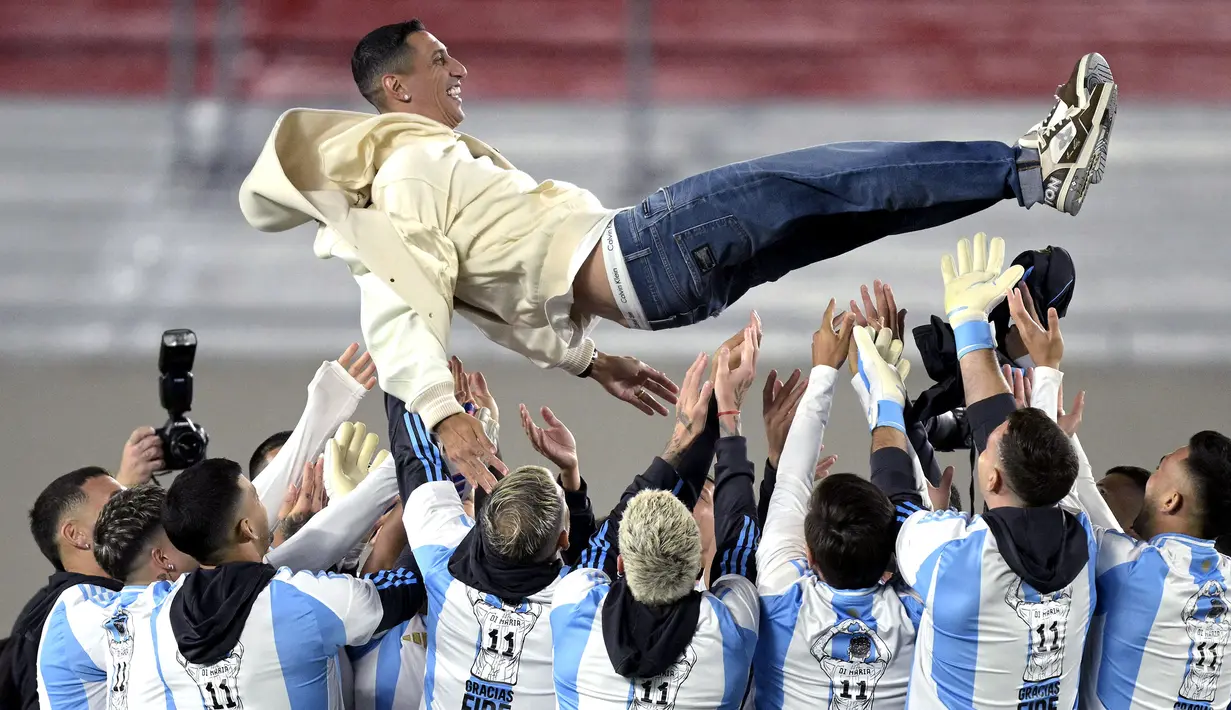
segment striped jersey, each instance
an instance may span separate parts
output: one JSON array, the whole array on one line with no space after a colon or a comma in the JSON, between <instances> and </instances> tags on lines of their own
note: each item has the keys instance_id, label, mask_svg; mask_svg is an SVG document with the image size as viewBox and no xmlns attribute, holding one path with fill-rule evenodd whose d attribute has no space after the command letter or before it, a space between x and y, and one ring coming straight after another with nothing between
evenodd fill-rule
<instances>
[{"instance_id":1,"label":"striped jersey","mask_svg":"<svg viewBox=\"0 0 1231 710\"><path fill-rule=\"evenodd\" d=\"M426 627L422 616L416 616L363 645L346 647L353 670L353 705L349 706L352 710L391 710L395 708L418 709L422 701L427 649Z\"/></svg>"},{"instance_id":2,"label":"striped jersey","mask_svg":"<svg viewBox=\"0 0 1231 710\"><path fill-rule=\"evenodd\" d=\"M984 517L946 511L916 511L906 519L897 540L897 560L902 577L918 591L924 603L910 683L908 704L916 708L1072 708L1077 703L1081 658L1095 602L1096 541L1086 514L1076 516L1084 532L1090 560L1070 584L1050 593L1039 593L1008 566Z\"/></svg>"},{"instance_id":3,"label":"striped jersey","mask_svg":"<svg viewBox=\"0 0 1231 710\"><path fill-rule=\"evenodd\" d=\"M1231 670L1225 669L1225 657L1231 638L1231 595L1227 592L1231 573L1231 559L1215 551L1214 542L1176 534L1159 534L1146 544L1115 532L1095 528L1099 541L1097 580L1098 600L1091 629L1082 688L1083 708L1159 710L1225 709L1231 701Z\"/></svg>"},{"instance_id":4,"label":"striped jersey","mask_svg":"<svg viewBox=\"0 0 1231 710\"><path fill-rule=\"evenodd\" d=\"M759 611L754 584L738 574L719 578L702 597L696 634L679 659L663 673L651 678L627 678L616 673L603 640L603 605L612 584L607 574L597 569L580 569L567 575L557 587L550 622L555 657L554 672L559 709L566 710L630 709L635 710L736 710L741 706L756 643Z\"/></svg>"},{"instance_id":5,"label":"striped jersey","mask_svg":"<svg viewBox=\"0 0 1231 710\"><path fill-rule=\"evenodd\" d=\"M139 625L150 617L152 597L144 586L126 586L118 592L92 585L77 585L67 589L61 594L45 624L38 657L38 687L41 707L51 710L93 710L97 709L122 710L126 707L128 679L133 660L134 636L140 633ZM172 585L161 581L149 589L165 593Z\"/></svg>"},{"instance_id":6,"label":"striped jersey","mask_svg":"<svg viewBox=\"0 0 1231 710\"><path fill-rule=\"evenodd\" d=\"M130 707L144 709L199 708L206 710L288 710L341 708L343 695L337 661L342 646L367 644L384 614L378 585L418 584L415 579L370 580L325 573L293 572L282 567L255 598L237 643L226 657L208 665L189 662L180 652L170 620L173 597L182 591L186 574L160 603L150 622L150 634L137 638L137 653L142 653L142 644L150 644L150 662L134 669L129 698Z\"/></svg>"},{"instance_id":7,"label":"striped jersey","mask_svg":"<svg viewBox=\"0 0 1231 710\"><path fill-rule=\"evenodd\" d=\"M426 664L424 682L425 707L452 710L460 708L549 708L554 702L550 622L547 618L560 577L555 579L547 587L514 605L455 580L448 568L451 556L475 523L466 515L451 479L421 484L409 495L404 507L410 544L423 575L428 598Z\"/></svg>"},{"instance_id":8,"label":"striped jersey","mask_svg":"<svg viewBox=\"0 0 1231 710\"><path fill-rule=\"evenodd\" d=\"M826 585L800 558L791 567L796 580L779 593L761 596L762 621L754 673L758 706L764 709L825 707L835 710L864 710L905 707L916 638L923 603L910 590L900 592L888 583L865 589L839 590ZM767 569L761 568L762 584L766 582Z\"/></svg>"}]
</instances>

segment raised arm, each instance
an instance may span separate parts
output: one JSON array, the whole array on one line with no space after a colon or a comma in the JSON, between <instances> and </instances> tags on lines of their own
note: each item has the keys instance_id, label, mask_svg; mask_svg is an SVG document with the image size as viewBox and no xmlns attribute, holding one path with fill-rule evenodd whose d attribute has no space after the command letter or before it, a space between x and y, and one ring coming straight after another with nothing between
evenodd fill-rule
<instances>
[{"instance_id":1,"label":"raised arm","mask_svg":"<svg viewBox=\"0 0 1231 710\"><path fill-rule=\"evenodd\" d=\"M1003 271L1005 247L1004 239L992 238L989 243L985 234L979 232L974 239L973 252L970 240L963 239L958 243L956 264L951 255L945 254L942 260L942 274L945 286L945 308L948 321L953 328L967 405L967 415L977 451L985 450L988 436L1016 409L1012 394L999 369L995 354L995 332L987 316L1005 297L1011 287L1021 279L1024 269L1016 264Z\"/></svg>"},{"instance_id":2,"label":"raised arm","mask_svg":"<svg viewBox=\"0 0 1231 710\"><path fill-rule=\"evenodd\" d=\"M671 461L678 461L681 454L688 449L704 429L714 384L704 378L708 356L703 352L696 359L686 374L678 402L675 426L670 440L663 455L654 459L648 469L634 478L633 482L626 488L618 503L592 536L586 550L581 555L578 566L600 569L613 579L616 575L616 558L618 554L618 532L623 513L629 501L641 490L650 489L670 490L691 508L696 499L692 496L690 505L686 484Z\"/></svg>"},{"instance_id":3,"label":"raised arm","mask_svg":"<svg viewBox=\"0 0 1231 710\"><path fill-rule=\"evenodd\" d=\"M804 535L804 523L814 482L814 473L832 403L837 371L846 358L854 322L854 314L846 314L837 333L832 326L834 303L831 299L820 327L813 336L812 357L813 366L790 428L782 454L776 483L766 512L763 536L757 555L759 574L758 586L762 594L774 594L795 581L806 567L806 545Z\"/></svg>"},{"instance_id":4,"label":"raised arm","mask_svg":"<svg viewBox=\"0 0 1231 710\"><path fill-rule=\"evenodd\" d=\"M352 362L358 350L358 344L352 344L338 360L324 363L309 384L307 405L292 433L277 455L253 481L258 496L266 508L271 528L277 522L276 516L289 485L295 483L305 463L316 458L322 452L328 438L352 415L363 397L375 384L372 360L367 354Z\"/></svg>"},{"instance_id":5,"label":"raised arm","mask_svg":"<svg viewBox=\"0 0 1231 710\"><path fill-rule=\"evenodd\" d=\"M746 394L754 378L760 338L759 323L749 325L740 348L740 364L734 369L730 368L731 352L725 345L719 352L715 368L714 398L719 409L720 437L717 443L717 458L713 499L715 548L709 579L716 581L726 575L737 574L755 583L757 577L756 554L761 534L754 492L754 467L747 457L746 440L741 431L741 412Z\"/></svg>"},{"instance_id":6,"label":"raised arm","mask_svg":"<svg viewBox=\"0 0 1231 710\"><path fill-rule=\"evenodd\" d=\"M586 485L580 472L576 441L572 433L548 406L541 407L540 413L548 428L541 428L534 421L526 406L522 403L519 407L523 429L533 448L556 466L559 472L558 482L563 490L570 517L569 536L569 545L562 555L565 564L570 566L576 564L596 529L595 518Z\"/></svg>"}]
</instances>

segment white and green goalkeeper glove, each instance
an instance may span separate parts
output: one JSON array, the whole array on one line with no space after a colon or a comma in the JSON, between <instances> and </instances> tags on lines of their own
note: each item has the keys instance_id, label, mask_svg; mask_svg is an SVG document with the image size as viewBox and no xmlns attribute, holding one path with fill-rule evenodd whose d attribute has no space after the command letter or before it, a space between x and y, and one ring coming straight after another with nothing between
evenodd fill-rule
<instances>
[{"instance_id":1,"label":"white and green goalkeeper glove","mask_svg":"<svg viewBox=\"0 0 1231 710\"><path fill-rule=\"evenodd\" d=\"M1005 241L998 237L991 240L989 248L985 233L977 233L974 238L973 253L970 240L963 239L958 242L956 267L950 253L942 257L941 267L945 290L944 302L946 317L954 332L958 359L980 349L993 349L996 343L992 325L988 322L988 314L1006 297L1008 292L1023 276L1024 268L1016 264L1002 273L1005 251Z\"/></svg>"},{"instance_id":2,"label":"white and green goalkeeper glove","mask_svg":"<svg viewBox=\"0 0 1231 710\"><path fill-rule=\"evenodd\" d=\"M878 332L869 326L855 328L853 334L857 349L857 373L851 382L864 407L871 430L886 425L905 433L904 412L907 394L905 384L910 368L909 361L902 358L903 344L901 340L895 340L890 329L884 328Z\"/></svg>"},{"instance_id":3,"label":"white and green goalkeeper glove","mask_svg":"<svg viewBox=\"0 0 1231 710\"><path fill-rule=\"evenodd\" d=\"M380 465L390 454L388 450L377 450L379 443L379 436L375 433L368 433L363 423L344 422L338 429L334 437L327 442L325 451L324 474L324 481L327 494L330 500L334 501L348 494L366 478L370 471Z\"/></svg>"}]
</instances>

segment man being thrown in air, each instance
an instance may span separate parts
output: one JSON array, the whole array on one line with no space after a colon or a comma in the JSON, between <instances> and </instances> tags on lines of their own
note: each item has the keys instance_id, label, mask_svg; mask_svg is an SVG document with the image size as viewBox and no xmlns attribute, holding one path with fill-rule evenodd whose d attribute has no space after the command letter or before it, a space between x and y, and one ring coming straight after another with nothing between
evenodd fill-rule
<instances>
[{"instance_id":1,"label":"man being thrown in air","mask_svg":"<svg viewBox=\"0 0 1231 710\"><path fill-rule=\"evenodd\" d=\"M446 353L454 308L494 341L544 366L596 380L610 393L648 414L668 412L656 398L674 402L676 385L636 359L601 353L588 335L601 317L631 328L655 330L685 326L716 315L751 288L805 266L846 252L883 237L942 225L1011 198L1027 208L1039 202L1071 215L1079 212L1089 186L1102 180L1117 93L1108 64L1098 53L1082 56L1046 118L1013 145L996 142L863 142L818 146L722 167L660 189L637 205L619 210L606 208L591 192L559 180L537 183L485 143L455 130L464 118L461 89L468 70L417 20L377 28L360 41L351 60L357 88L381 115L306 109L290 110L279 119L239 195L247 222L264 231L283 231L314 220L320 224L314 248L317 256L342 258L361 287L361 329L379 370L381 387L418 412L465 477L488 488L494 481L486 466L505 471L477 421L454 400Z\"/></svg>"}]
</instances>

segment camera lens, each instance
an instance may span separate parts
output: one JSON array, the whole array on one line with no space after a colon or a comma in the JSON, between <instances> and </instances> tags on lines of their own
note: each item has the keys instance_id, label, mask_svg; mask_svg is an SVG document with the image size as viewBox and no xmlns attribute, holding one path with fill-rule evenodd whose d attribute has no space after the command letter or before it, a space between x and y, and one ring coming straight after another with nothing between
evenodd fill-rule
<instances>
[{"instance_id":1,"label":"camera lens","mask_svg":"<svg viewBox=\"0 0 1231 710\"><path fill-rule=\"evenodd\" d=\"M173 434L170 444L171 453L173 458L183 462L186 467L203 460L206 443L199 434L191 429L181 429Z\"/></svg>"}]
</instances>

